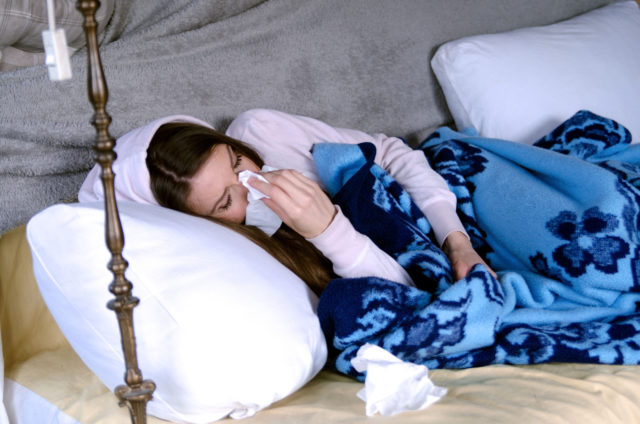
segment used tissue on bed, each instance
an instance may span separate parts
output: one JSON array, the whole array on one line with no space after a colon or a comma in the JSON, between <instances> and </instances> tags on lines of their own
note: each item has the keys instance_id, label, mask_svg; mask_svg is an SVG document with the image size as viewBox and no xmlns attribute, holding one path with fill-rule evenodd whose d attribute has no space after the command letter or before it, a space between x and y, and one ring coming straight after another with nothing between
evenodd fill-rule
<instances>
[{"instance_id":1,"label":"used tissue on bed","mask_svg":"<svg viewBox=\"0 0 640 424\"><path fill-rule=\"evenodd\" d=\"M248 204L245 219L245 224L255 226L264 231L267 235L272 236L278 229L281 225L282 221L277 214L264 204L261 199L267 196L258 190L248 184L249 177L253 177L262 181L268 182L262 175L246 170L241 172L237 175L239 180L248 190ZM265 165L261 170L265 172L276 170L276 169Z\"/></svg>"},{"instance_id":2,"label":"used tissue on bed","mask_svg":"<svg viewBox=\"0 0 640 424\"><path fill-rule=\"evenodd\" d=\"M425 409L446 395L448 389L434 385L428 376L428 370L426 366L403 361L381 347L370 344L365 344L357 351L357 356L352 359L351 363L358 372L366 372L365 385L363 389L358 392L357 396L366 402L366 416L371 416L377 413L384 415L393 415L405 411Z\"/></svg>"}]
</instances>

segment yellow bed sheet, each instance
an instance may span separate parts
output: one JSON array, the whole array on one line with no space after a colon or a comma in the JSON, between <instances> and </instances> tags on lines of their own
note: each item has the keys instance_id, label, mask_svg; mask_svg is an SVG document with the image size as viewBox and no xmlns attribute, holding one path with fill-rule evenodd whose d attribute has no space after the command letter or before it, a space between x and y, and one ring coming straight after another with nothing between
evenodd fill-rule
<instances>
[{"instance_id":1,"label":"yellow bed sheet","mask_svg":"<svg viewBox=\"0 0 640 424\"><path fill-rule=\"evenodd\" d=\"M325 370L301 390L249 419L248 423L263 424L389 423L394 424L435 423L574 423L589 424L640 423L640 367L573 364L548 364L532 366L493 366L464 370L436 370L431 373L434 383L449 388L449 392L441 401L422 411L408 412L389 417L365 417L365 404L355 396L362 384ZM118 407L116 398L84 365L71 349L65 347L55 351L43 352L8 370L6 377L37 393L83 424L112 424L128 422L128 410ZM149 424L159 424L165 421L150 417Z\"/></svg>"},{"instance_id":2,"label":"yellow bed sheet","mask_svg":"<svg viewBox=\"0 0 640 424\"><path fill-rule=\"evenodd\" d=\"M372 423L381 422L395 424L430 423L598 423L640 423L640 366L621 366L578 364L544 364L532 366L514 366L500 365L462 370L434 370L430 374L435 384L449 388L449 393L444 398L424 411L408 412L391 417L365 417L365 404L355 396L363 384L325 370L302 389L246 421L257 424ZM82 424L118 424L129 421L128 411L118 406L116 398L79 359L64 338L40 297L31 269L30 255L24 235L24 226L0 238L0 317L5 369L5 377L36 393ZM164 421L150 417L149 424L158 424Z\"/></svg>"}]
</instances>

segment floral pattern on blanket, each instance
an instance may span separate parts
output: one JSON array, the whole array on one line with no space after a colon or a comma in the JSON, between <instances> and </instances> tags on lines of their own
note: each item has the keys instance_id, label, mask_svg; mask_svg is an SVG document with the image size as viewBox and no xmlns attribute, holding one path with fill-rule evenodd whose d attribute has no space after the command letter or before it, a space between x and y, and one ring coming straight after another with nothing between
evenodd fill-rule
<instances>
[{"instance_id":1,"label":"floral pattern on blanket","mask_svg":"<svg viewBox=\"0 0 640 424\"><path fill-rule=\"evenodd\" d=\"M445 178L458 200L458 213L476 249L500 275L496 280L482 265L476 265L465 279L452 282L450 262L434 242L429 224L401 186L373 162L374 146L365 143L358 146L326 143L313 148L320 175L332 196L359 231L367 235L408 270L417 287L409 287L376 278L338 279L331 282L321 297L317 310L339 371L362 379L349 362L363 343L378 344L404 360L424 364L432 368L462 368L499 363L524 364L555 361L640 364L640 245L637 233L640 226L640 149L630 145L630 133L616 122L581 110L533 146L479 137L471 131L457 132L441 127L420 146L435 170Z\"/></svg>"}]
</instances>

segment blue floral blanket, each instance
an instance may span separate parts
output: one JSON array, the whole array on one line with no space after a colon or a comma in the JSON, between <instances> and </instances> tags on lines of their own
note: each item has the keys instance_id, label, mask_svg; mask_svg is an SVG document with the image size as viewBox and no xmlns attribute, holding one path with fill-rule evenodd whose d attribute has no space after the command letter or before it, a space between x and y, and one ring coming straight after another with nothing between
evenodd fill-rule
<instances>
[{"instance_id":1,"label":"blue floral blanket","mask_svg":"<svg viewBox=\"0 0 640 424\"><path fill-rule=\"evenodd\" d=\"M331 282L319 300L318 313L338 371L359 378L365 377L354 370L349 361L364 343L377 344L404 360L436 368L465 368L499 363L524 364L558 361L640 365L640 145L630 145L631 134L616 122L582 110L532 146L479 137L471 131L456 132L444 127L437 131L420 145L433 168L443 176L458 199L458 212L474 246L500 277L494 278L483 265L476 265L466 278L453 282L449 261L434 242L429 223L401 186L373 161L375 150L373 144L349 145L327 143L314 146L313 154L322 180L333 199L358 229L394 258L409 272L418 287L409 287L377 278L337 279Z\"/></svg>"}]
</instances>

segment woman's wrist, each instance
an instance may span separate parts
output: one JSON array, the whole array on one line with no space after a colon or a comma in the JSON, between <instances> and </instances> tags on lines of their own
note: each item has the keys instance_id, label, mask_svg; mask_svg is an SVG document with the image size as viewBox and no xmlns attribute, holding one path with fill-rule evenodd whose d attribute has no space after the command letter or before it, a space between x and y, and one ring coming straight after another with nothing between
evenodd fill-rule
<instances>
[{"instance_id":1,"label":"woman's wrist","mask_svg":"<svg viewBox=\"0 0 640 424\"><path fill-rule=\"evenodd\" d=\"M442 245L442 250L447 254L450 252L455 250L472 248L469 237L464 233L460 231L452 231L445 239Z\"/></svg>"}]
</instances>

